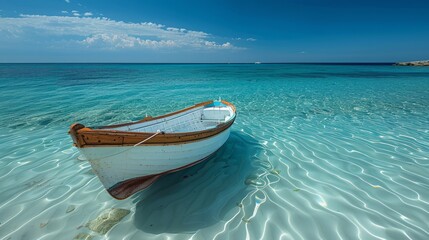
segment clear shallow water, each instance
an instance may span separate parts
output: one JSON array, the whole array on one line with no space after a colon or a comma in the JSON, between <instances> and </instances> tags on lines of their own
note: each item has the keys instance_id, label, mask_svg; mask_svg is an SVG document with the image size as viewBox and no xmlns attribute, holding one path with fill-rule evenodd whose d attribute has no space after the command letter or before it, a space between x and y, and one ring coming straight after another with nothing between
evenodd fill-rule
<instances>
[{"instance_id":1,"label":"clear shallow water","mask_svg":"<svg viewBox=\"0 0 429 240\"><path fill-rule=\"evenodd\" d=\"M428 239L429 232L429 68L398 67L383 65L179 65L48 64L32 65L2 64L0 68L0 138L0 239L72 239L80 233L91 234L94 239L385 239ZM176 110L199 102L220 97L234 103L239 111L229 140L210 160L192 168L164 177L147 190L122 201L112 199L92 172L88 162L81 160L67 133L70 123L80 122L86 125L102 125L140 119L147 113L154 116ZM132 211L105 235L91 231L84 225L108 208L125 208Z\"/></svg>"}]
</instances>

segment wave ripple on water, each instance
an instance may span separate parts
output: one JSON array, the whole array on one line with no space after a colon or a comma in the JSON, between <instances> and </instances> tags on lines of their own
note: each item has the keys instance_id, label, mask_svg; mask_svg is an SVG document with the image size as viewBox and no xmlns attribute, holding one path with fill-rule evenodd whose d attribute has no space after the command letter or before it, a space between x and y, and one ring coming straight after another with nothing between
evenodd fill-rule
<instances>
[{"instance_id":1,"label":"wave ripple on water","mask_svg":"<svg viewBox=\"0 0 429 240\"><path fill-rule=\"evenodd\" d=\"M346 239L426 239L429 235L429 137L429 72L420 68L398 68L387 66L270 65L100 65L0 65L0 109L2 113L0 153L0 239L69 239L90 235L95 239ZM212 158L202 164L164 177L150 188L124 201L113 200L106 192L86 161L79 160L79 155L66 132L69 124L79 121L89 125L101 125L138 119L146 113L157 115L220 96L234 103L239 111L229 140ZM85 225L105 210L113 208L128 209L132 212L104 235L92 231Z\"/></svg>"}]
</instances>

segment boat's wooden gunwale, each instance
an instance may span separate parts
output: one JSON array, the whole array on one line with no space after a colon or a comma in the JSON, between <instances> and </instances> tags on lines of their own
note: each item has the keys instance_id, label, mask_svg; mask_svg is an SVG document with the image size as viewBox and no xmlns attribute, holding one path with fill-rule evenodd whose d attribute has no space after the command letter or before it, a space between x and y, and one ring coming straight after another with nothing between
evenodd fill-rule
<instances>
[{"instance_id":1,"label":"boat's wooden gunwale","mask_svg":"<svg viewBox=\"0 0 429 240\"><path fill-rule=\"evenodd\" d=\"M150 117L146 117L141 120L134 122L125 123L112 125L104 126L97 128L100 129L107 129L121 127L128 126L140 123L152 121L164 118L185 112L192 109L207 105L213 103L213 100L212 100L201 103L197 104L196 104L193 106L183 109L173 112L165 114L160 116L154 117L148 116ZM234 111L235 113L235 108Z\"/></svg>"},{"instance_id":2,"label":"boat's wooden gunwale","mask_svg":"<svg viewBox=\"0 0 429 240\"><path fill-rule=\"evenodd\" d=\"M70 128L69 132L72 136L75 146L79 148L89 147L118 146L118 147L125 146L132 146L154 135L154 132L134 132L114 130L109 130L109 128L104 128L92 129L79 124L73 124ZM234 113L233 118L226 122L218 125L214 128L200 131L191 132L169 133L160 133L146 141L141 145L172 145L188 143L199 141L209 138L218 134L229 128L235 120L236 115L235 106L228 102L222 100L222 103L231 107ZM212 103L214 101L207 101L179 111L154 118L151 118L150 121L170 116L181 113L185 111ZM128 123L126 124L112 125L107 127L119 127L136 123Z\"/></svg>"},{"instance_id":3,"label":"boat's wooden gunwale","mask_svg":"<svg viewBox=\"0 0 429 240\"><path fill-rule=\"evenodd\" d=\"M90 147L104 147L119 146L117 147L126 146L133 146L138 143L153 135L155 133L142 133L130 134L127 132L112 132L90 131L78 132L77 138L78 140L76 146L81 148ZM171 133L159 134L150 139L142 144L140 145L174 145L194 142L203 140L214 136L228 129L233 123L235 118L226 123L216 128L208 130L189 133Z\"/></svg>"}]
</instances>

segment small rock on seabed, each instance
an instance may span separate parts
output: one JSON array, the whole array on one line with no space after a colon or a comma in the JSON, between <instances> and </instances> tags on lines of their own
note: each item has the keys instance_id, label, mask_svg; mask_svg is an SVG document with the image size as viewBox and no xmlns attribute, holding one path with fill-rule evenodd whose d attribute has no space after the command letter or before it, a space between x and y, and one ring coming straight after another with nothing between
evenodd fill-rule
<instances>
[{"instance_id":1,"label":"small rock on seabed","mask_svg":"<svg viewBox=\"0 0 429 240\"><path fill-rule=\"evenodd\" d=\"M92 240L93 236L89 234L85 233L80 233L76 235L73 239L74 240Z\"/></svg>"},{"instance_id":2,"label":"small rock on seabed","mask_svg":"<svg viewBox=\"0 0 429 240\"><path fill-rule=\"evenodd\" d=\"M66 213L69 213L75 210L75 206L74 205L70 205L70 207L69 205L66 211Z\"/></svg>"},{"instance_id":3,"label":"small rock on seabed","mask_svg":"<svg viewBox=\"0 0 429 240\"><path fill-rule=\"evenodd\" d=\"M418 61L404 62L400 62L394 64L397 66L429 66L429 60L426 60L422 61Z\"/></svg>"},{"instance_id":4,"label":"small rock on seabed","mask_svg":"<svg viewBox=\"0 0 429 240\"><path fill-rule=\"evenodd\" d=\"M93 231L97 232L104 235L105 234L114 226L126 216L130 213L130 211L126 209L121 209L113 208L104 211L95 219L87 223L86 226L87 227Z\"/></svg>"}]
</instances>

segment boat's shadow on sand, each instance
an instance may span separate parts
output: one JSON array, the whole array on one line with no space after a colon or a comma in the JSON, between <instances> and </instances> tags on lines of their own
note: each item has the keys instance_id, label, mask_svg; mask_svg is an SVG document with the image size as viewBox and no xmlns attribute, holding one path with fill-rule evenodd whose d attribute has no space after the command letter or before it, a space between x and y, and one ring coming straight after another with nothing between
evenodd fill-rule
<instances>
[{"instance_id":1,"label":"boat's shadow on sand","mask_svg":"<svg viewBox=\"0 0 429 240\"><path fill-rule=\"evenodd\" d=\"M262 146L253 137L233 130L228 141L211 158L204 162L188 169L165 176L159 180L147 190L135 195L134 200L137 204L134 218L134 222L137 228L145 232L156 234L165 233L192 233L198 230L215 224L225 218L226 214L235 208L238 208L241 201L250 190L246 184L246 177L255 172L257 167L252 163L262 150Z\"/></svg>"}]
</instances>

